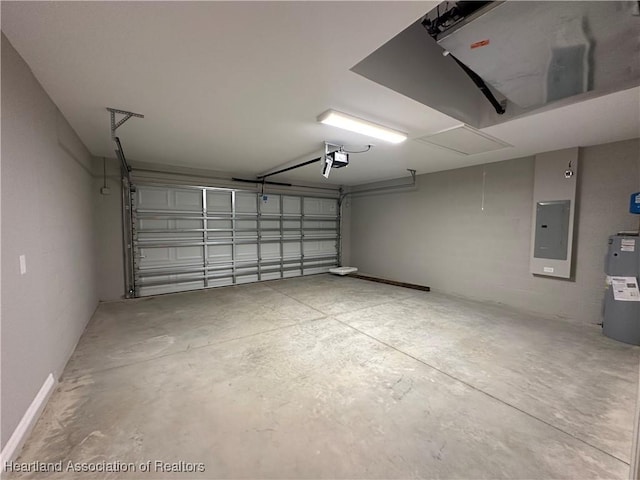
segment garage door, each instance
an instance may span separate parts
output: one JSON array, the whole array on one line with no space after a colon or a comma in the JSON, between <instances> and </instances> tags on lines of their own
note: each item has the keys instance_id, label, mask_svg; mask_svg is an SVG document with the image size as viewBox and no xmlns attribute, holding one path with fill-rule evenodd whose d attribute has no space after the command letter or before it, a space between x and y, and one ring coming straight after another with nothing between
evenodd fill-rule
<instances>
[{"instance_id":1,"label":"garage door","mask_svg":"<svg viewBox=\"0 0 640 480\"><path fill-rule=\"evenodd\" d=\"M262 195L254 192L206 187L184 187L149 185L137 185L132 188L132 216L133 264L136 297L321 273L338 264L340 229L340 218L336 199L305 196L279 195Z\"/></svg>"}]
</instances>

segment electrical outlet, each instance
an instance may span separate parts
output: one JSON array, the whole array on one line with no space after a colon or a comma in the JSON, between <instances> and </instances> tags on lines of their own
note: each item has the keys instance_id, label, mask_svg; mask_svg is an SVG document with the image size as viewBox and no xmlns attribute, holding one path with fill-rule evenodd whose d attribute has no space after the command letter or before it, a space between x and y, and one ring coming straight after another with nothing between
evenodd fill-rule
<instances>
[{"instance_id":1,"label":"electrical outlet","mask_svg":"<svg viewBox=\"0 0 640 480\"><path fill-rule=\"evenodd\" d=\"M26 273L27 269L26 268L26 255L20 255L19 257L20 271L21 275L27 274Z\"/></svg>"},{"instance_id":2,"label":"electrical outlet","mask_svg":"<svg viewBox=\"0 0 640 480\"><path fill-rule=\"evenodd\" d=\"M109 195L111 192L109 187L101 187L100 192L103 195Z\"/></svg>"}]
</instances>

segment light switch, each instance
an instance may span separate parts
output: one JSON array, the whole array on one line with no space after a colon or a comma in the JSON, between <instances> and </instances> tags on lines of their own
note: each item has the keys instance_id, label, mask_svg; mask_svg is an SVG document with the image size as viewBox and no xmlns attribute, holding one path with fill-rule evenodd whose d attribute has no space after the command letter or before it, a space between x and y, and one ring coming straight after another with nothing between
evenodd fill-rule
<instances>
[{"instance_id":1,"label":"light switch","mask_svg":"<svg viewBox=\"0 0 640 480\"><path fill-rule=\"evenodd\" d=\"M27 269L26 268L26 255L20 255L19 258L20 267L20 271L21 275L27 274L26 273Z\"/></svg>"}]
</instances>

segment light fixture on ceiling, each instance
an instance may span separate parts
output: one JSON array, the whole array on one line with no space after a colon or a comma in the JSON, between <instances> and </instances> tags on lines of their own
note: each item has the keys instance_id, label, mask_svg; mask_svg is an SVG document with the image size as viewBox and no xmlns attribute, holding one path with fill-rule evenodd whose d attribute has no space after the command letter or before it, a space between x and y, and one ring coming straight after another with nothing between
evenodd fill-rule
<instances>
[{"instance_id":1,"label":"light fixture on ceiling","mask_svg":"<svg viewBox=\"0 0 640 480\"><path fill-rule=\"evenodd\" d=\"M365 135L389 142L394 143L401 143L407 139L407 134L349 115L333 110L329 110L318 116L318 122Z\"/></svg>"}]
</instances>

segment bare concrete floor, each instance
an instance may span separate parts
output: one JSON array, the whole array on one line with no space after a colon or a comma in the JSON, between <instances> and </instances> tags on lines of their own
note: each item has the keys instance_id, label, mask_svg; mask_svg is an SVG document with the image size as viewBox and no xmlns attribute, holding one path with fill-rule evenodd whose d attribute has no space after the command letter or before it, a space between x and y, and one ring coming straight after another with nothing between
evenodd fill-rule
<instances>
[{"instance_id":1,"label":"bare concrete floor","mask_svg":"<svg viewBox=\"0 0 640 480\"><path fill-rule=\"evenodd\" d=\"M61 478L624 478L628 475L639 349L602 337L599 327L540 318L502 307L343 277L321 275L100 305L18 461L63 462L88 462L115 467L132 462L129 472L86 474L65 472L49 476ZM203 463L205 472L168 473L157 468L155 461ZM11 474L15 478L44 478L41 474ZM151 460L151 474L141 470Z\"/></svg>"}]
</instances>

